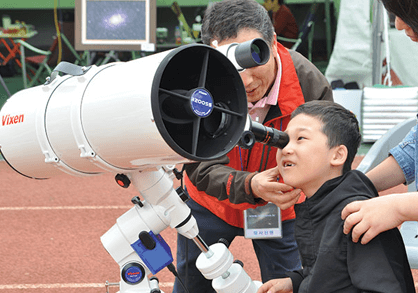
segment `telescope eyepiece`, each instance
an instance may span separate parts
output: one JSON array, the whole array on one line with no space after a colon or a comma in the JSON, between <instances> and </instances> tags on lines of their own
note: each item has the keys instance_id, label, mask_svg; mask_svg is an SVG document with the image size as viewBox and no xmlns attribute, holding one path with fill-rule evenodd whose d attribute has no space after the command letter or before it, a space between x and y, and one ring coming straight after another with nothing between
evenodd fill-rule
<instances>
[{"instance_id":1,"label":"telescope eyepiece","mask_svg":"<svg viewBox=\"0 0 418 293\"><path fill-rule=\"evenodd\" d=\"M257 38L243 43L238 44L235 53L235 57L238 64L240 66L243 68L250 68L266 64L270 57L270 49L268 45L262 38Z\"/></svg>"},{"instance_id":2,"label":"telescope eyepiece","mask_svg":"<svg viewBox=\"0 0 418 293\"><path fill-rule=\"evenodd\" d=\"M262 124L257 122L251 121L251 131L254 136L256 141L264 144L270 146L282 149L287 145L289 141L289 137L287 133L278 130L272 127L268 127Z\"/></svg>"},{"instance_id":3,"label":"telescope eyepiece","mask_svg":"<svg viewBox=\"0 0 418 293\"><path fill-rule=\"evenodd\" d=\"M215 48L223 54L232 62L235 67L239 72L244 70L250 68L266 64L270 58L270 48L266 41L261 38L257 38L241 43L232 43Z\"/></svg>"}]
</instances>

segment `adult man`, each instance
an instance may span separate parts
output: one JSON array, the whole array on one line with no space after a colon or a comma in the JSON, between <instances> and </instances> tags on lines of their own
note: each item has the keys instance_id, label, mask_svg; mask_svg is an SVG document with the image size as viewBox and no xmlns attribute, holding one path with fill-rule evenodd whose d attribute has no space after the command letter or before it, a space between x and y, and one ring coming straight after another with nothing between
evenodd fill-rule
<instances>
[{"instance_id":1,"label":"adult man","mask_svg":"<svg viewBox=\"0 0 418 293\"><path fill-rule=\"evenodd\" d=\"M257 143L250 151L236 147L226 156L218 160L186 165L185 183L191 199L187 202L199 226L199 232L205 242L210 245L223 238L231 243L235 236L243 236L243 210L263 205L268 201L274 203L282 209L283 239L273 239L253 240L253 244L260 266L263 282L275 278L285 277L285 272L300 267L300 261L293 233L294 229L294 211L292 206L299 198L299 191L277 181L278 174L275 161L276 149ZM254 0L225 0L213 4L205 12L202 28L202 42L214 46L220 46L236 42L240 43L257 38L262 38L270 45L271 53L269 61L264 65L245 70L240 74L246 90L249 110L252 119L281 130L286 128L291 112L299 105L306 101L320 99L332 100L332 90L325 78L314 65L298 53L289 51L277 42L273 26L266 10ZM195 266L195 261L200 252L194 243L179 235L177 243L177 264L179 274L188 288L189 292L214 292L210 281L205 279ZM173 292L184 292L176 280Z\"/></svg>"}]
</instances>

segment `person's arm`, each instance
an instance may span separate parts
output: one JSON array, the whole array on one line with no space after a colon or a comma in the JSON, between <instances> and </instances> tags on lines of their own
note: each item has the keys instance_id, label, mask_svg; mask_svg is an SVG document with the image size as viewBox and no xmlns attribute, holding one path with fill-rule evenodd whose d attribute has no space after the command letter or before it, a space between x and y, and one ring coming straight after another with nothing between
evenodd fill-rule
<instances>
[{"instance_id":1,"label":"person's arm","mask_svg":"<svg viewBox=\"0 0 418 293\"><path fill-rule=\"evenodd\" d=\"M390 156L381 163L370 171L365 174L371 180L378 191L382 191L395 186L405 183L405 177L403 171L393 156Z\"/></svg>"},{"instance_id":2,"label":"person's arm","mask_svg":"<svg viewBox=\"0 0 418 293\"><path fill-rule=\"evenodd\" d=\"M258 289L257 293L293 293L293 289L292 282L290 278L284 278L280 279L274 279L269 281L265 283Z\"/></svg>"},{"instance_id":3,"label":"person's arm","mask_svg":"<svg viewBox=\"0 0 418 293\"><path fill-rule=\"evenodd\" d=\"M398 226L406 219L411 219L418 220L415 213L415 192L406 198L396 195L386 199L373 199L363 202L355 202L351 203L344 208L342 212L342 219L345 219L344 230L346 234L354 227L352 235L353 241L357 242L361 236L365 233L361 241L364 244L368 242L379 233L388 229ZM366 174L373 183L379 192L386 189L403 183L410 184L415 180L415 140L417 129L416 124L405 137L397 146L390 150L390 156L377 166Z\"/></svg>"},{"instance_id":4,"label":"person's arm","mask_svg":"<svg viewBox=\"0 0 418 293\"><path fill-rule=\"evenodd\" d=\"M380 234L367 245L362 245L358 243L354 243L347 237L347 268L353 285L362 292L372 292L391 293L395 292L404 293L415 292L413 279L406 255L405 249L399 232L396 228Z\"/></svg>"},{"instance_id":5,"label":"person's arm","mask_svg":"<svg viewBox=\"0 0 418 293\"><path fill-rule=\"evenodd\" d=\"M301 191L300 189L294 189L290 186L283 183L276 182L280 174L278 166L277 167L258 173L253 176L251 180L251 189L254 197L263 199L264 201L273 203L281 209L284 210L296 204L299 199Z\"/></svg>"},{"instance_id":6,"label":"person's arm","mask_svg":"<svg viewBox=\"0 0 418 293\"><path fill-rule=\"evenodd\" d=\"M252 173L245 171L239 171L227 166L229 159L226 155L219 159L206 162L194 163L185 165L185 170L191 182L197 189L217 198L221 201L228 199L232 203L236 204L245 203L256 204L264 201L274 203L282 209L285 209L296 203L300 195L300 189L295 190L290 186L277 182L278 170L277 168L270 169L259 173Z\"/></svg>"},{"instance_id":7,"label":"person's arm","mask_svg":"<svg viewBox=\"0 0 418 293\"><path fill-rule=\"evenodd\" d=\"M287 272L286 275L289 277L287 278L274 279L269 281L264 284L258 289L257 293L294 293L292 292L298 293L300 285L304 279L303 273L303 269L299 269L301 270Z\"/></svg>"},{"instance_id":8,"label":"person's arm","mask_svg":"<svg viewBox=\"0 0 418 293\"><path fill-rule=\"evenodd\" d=\"M367 244L380 233L399 226L405 221L418 220L418 192L411 192L413 193L395 194L387 195L362 201L356 201L349 204L342 210L342 219L345 220L343 231L347 235L352 229L352 241L357 243L361 237L361 244Z\"/></svg>"},{"instance_id":9,"label":"person's arm","mask_svg":"<svg viewBox=\"0 0 418 293\"><path fill-rule=\"evenodd\" d=\"M387 195L382 198L374 198L369 200L352 202L343 209L341 216L344 221L345 219L343 233L348 234L352 229L352 241L357 243L361 237L361 244L366 244L377 235L382 232L398 226L407 218L412 217L411 211L404 206L405 202L400 201L405 200L403 196L399 197L396 195L391 196ZM404 174L397 162L391 155L380 164L366 174L375 186L378 192L396 186L405 182ZM415 206L412 201L414 197L407 201L411 208Z\"/></svg>"}]
</instances>

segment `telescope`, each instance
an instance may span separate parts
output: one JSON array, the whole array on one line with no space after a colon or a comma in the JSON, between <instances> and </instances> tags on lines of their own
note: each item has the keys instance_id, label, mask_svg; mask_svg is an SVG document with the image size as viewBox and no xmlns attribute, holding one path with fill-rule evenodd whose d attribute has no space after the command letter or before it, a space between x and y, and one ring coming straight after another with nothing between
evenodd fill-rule
<instances>
[{"instance_id":1,"label":"telescope","mask_svg":"<svg viewBox=\"0 0 418 293\"><path fill-rule=\"evenodd\" d=\"M252 129L259 134L245 140L247 144L253 138L276 144L279 140L270 137L285 136L282 132L249 122L245 89L238 71L265 64L270 56L269 47L262 39L255 39L241 44L232 44L216 48L200 44L191 44L131 61L81 67L67 62L59 63L45 84L17 92L5 103L0 112L2 119L0 130L0 152L9 166L22 175L36 179L45 179L64 173L76 176L91 176L109 172L114 173L117 183L123 187L133 184L144 200L137 197L132 200L135 206L121 216L110 230L101 237L102 244L120 267L120 293L157 292L154 278L148 278L149 274L154 274L173 262L169 247L159 234L169 226L196 243L202 252L198 267L207 278L213 280L214 289L218 292L256 292L261 282L252 281L242 267L232 262L232 256L224 244L217 244L212 248L207 246L198 234L196 221L184 201L185 197L182 190L173 190L174 169L172 165L216 159L226 154L242 140L242 134Z\"/></svg>"}]
</instances>

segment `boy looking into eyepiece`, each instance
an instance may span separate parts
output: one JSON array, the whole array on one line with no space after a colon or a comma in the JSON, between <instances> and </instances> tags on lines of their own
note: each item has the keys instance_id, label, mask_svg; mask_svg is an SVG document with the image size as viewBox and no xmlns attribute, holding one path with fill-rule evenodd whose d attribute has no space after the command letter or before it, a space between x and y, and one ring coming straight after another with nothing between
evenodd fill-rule
<instances>
[{"instance_id":1,"label":"boy looking into eyepiece","mask_svg":"<svg viewBox=\"0 0 418 293\"><path fill-rule=\"evenodd\" d=\"M277 164L284 182L289 185L302 190L306 196L306 201L295 206L296 216L295 235L301 257L303 269L287 273L288 278L271 280L260 287L257 293L302 292L415 292L414 283L401 236L397 229L390 230L379 235L367 245L351 242L351 236L343 233L343 222L341 218L341 211L349 202L377 197L378 193L372 183L363 173L350 169L361 140L358 122L354 114L338 104L327 101L312 101L300 106L293 112L286 131L289 136L289 144L277 153Z\"/></svg>"}]
</instances>

